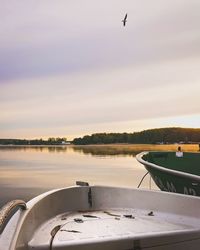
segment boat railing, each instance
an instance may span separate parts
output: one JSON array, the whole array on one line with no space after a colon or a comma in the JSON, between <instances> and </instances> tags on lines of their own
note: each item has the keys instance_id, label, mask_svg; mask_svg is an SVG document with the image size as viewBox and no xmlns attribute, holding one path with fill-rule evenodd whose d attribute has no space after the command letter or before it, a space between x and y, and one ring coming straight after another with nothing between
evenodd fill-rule
<instances>
[{"instance_id":1,"label":"boat railing","mask_svg":"<svg viewBox=\"0 0 200 250\"><path fill-rule=\"evenodd\" d=\"M24 210L26 210L27 209L26 202L22 200L14 200L9 202L1 208L0 213L0 234L2 233L9 220L9 218L13 215L16 210L20 208Z\"/></svg>"}]
</instances>

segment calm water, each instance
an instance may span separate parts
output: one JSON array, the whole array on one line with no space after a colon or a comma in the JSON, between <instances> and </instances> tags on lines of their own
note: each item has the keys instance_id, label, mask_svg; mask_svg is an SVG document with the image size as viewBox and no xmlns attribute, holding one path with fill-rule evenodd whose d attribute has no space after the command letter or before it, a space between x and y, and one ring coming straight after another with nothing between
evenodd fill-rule
<instances>
[{"instance_id":1,"label":"calm water","mask_svg":"<svg viewBox=\"0 0 200 250\"><path fill-rule=\"evenodd\" d=\"M143 166L136 161L135 154L143 150L136 147L126 148L122 147L114 148L106 146L82 147L75 147L71 146L57 147L4 147L0 146L0 206L13 199L22 199L27 200L47 190L73 185L78 180L86 181L92 184L109 185L129 187L137 187L141 179L146 172ZM149 188L151 178L147 177L146 178L142 185L142 188ZM155 187L152 182L152 187L155 188Z\"/></svg>"}]
</instances>

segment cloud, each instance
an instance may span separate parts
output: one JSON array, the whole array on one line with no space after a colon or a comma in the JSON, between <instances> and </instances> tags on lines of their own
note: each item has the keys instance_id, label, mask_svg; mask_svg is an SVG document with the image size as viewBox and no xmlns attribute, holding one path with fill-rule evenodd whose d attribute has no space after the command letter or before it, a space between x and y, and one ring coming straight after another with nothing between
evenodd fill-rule
<instances>
[{"instance_id":1,"label":"cloud","mask_svg":"<svg viewBox=\"0 0 200 250\"><path fill-rule=\"evenodd\" d=\"M49 130L59 134L61 128L70 128L71 134L75 134L71 128L79 126L79 129L87 126L95 128L96 124L110 124L123 122L165 118L172 116L195 115L199 113L199 107L200 103L198 94L200 90L199 79L198 66L200 62L195 59L172 62L170 61L163 64L139 67L138 68L132 67L119 70L96 72L92 74L85 72L81 74L65 75L58 77L43 78L27 80L2 85L0 97L2 112L1 110L0 124L1 132L9 135L9 131L27 129L39 131Z\"/></svg>"},{"instance_id":2,"label":"cloud","mask_svg":"<svg viewBox=\"0 0 200 250\"><path fill-rule=\"evenodd\" d=\"M81 1L74 3L71 1L41 1L21 1L17 3L4 2L1 7L1 18L0 33L1 37L0 54L0 80L9 79L36 77L61 74L103 68L114 68L124 66L155 63L159 61L171 60L181 58L200 56L200 50L199 46L200 40L198 5L197 1L160 1L154 0L150 2L146 0L139 1L127 1L126 6L128 13L128 25L124 29L121 24L121 19L124 14L124 3L116 1L111 1L108 3L88 0L83 3Z\"/></svg>"},{"instance_id":3,"label":"cloud","mask_svg":"<svg viewBox=\"0 0 200 250\"><path fill-rule=\"evenodd\" d=\"M198 108L200 104L198 96L200 79L199 74L200 56L199 3L195 1L184 0L152 1L147 0L122 2L113 0L108 2L92 0L74 2L62 0L58 1L28 1L23 0L19 2L9 1L2 1L0 12L0 34L1 38L0 51L0 105L1 109L0 126L0 136L31 134L37 135L48 134L60 134L68 130L73 134L79 134L78 130L87 131L86 127L93 130L101 125L114 127L113 123L122 124L147 120L200 114ZM122 26L121 20L126 12L128 12L128 22L126 28ZM125 127L120 125L119 130Z\"/></svg>"}]
</instances>

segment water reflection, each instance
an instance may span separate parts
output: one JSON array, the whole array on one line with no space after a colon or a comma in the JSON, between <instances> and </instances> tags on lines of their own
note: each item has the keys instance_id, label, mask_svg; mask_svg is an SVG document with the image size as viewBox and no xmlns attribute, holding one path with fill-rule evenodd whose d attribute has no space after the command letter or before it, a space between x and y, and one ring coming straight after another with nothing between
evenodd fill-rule
<instances>
[{"instance_id":1,"label":"water reflection","mask_svg":"<svg viewBox=\"0 0 200 250\"><path fill-rule=\"evenodd\" d=\"M33 151L33 150L37 152L47 152L47 151L51 153L56 152L56 153L59 152L65 152L69 149L68 148L67 146L0 146L0 151L22 151L26 152L29 151Z\"/></svg>"},{"instance_id":2,"label":"water reflection","mask_svg":"<svg viewBox=\"0 0 200 250\"><path fill-rule=\"evenodd\" d=\"M130 156L134 156L140 152L143 151L149 151L153 150L156 151L177 150L178 145L174 144L170 145L165 145L143 144L137 144L133 145L127 144L120 144L114 145L91 145L77 146L73 145L53 146L0 146L0 151L25 151L23 152L31 151L42 152L57 153L62 152L60 153L65 153L68 151L73 151L78 153L89 154L95 156L116 156L118 155L123 156L127 155ZM182 145L182 150L185 151L198 151L199 148L197 144L184 144L186 145Z\"/></svg>"},{"instance_id":3,"label":"water reflection","mask_svg":"<svg viewBox=\"0 0 200 250\"><path fill-rule=\"evenodd\" d=\"M130 154L122 154L122 151L100 147L83 147L63 146L59 147L55 146L47 147L35 146L37 147L30 146L26 147L22 146L2 146L0 149L0 206L9 200L19 198L27 200L38 194L50 189L74 185L77 180L81 180L89 182L90 184L130 186L136 186L145 171Z\"/></svg>"},{"instance_id":4,"label":"water reflection","mask_svg":"<svg viewBox=\"0 0 200 250\"><path fill-rule=\"evenodd\" d=\"M134 156L140 152L141 151L136 150L132 150L127 148L112 146L114 147L108 146L85 146L87 147L81 146L72 147L74 148L72 149L76 152L82 153L87 155L100 156L126 156L126 155L130 156Z\"/></svg>"},{"instance_id":5,"label":"water reflection","mask_svg":"<svg viewBox=\"0 0 200 250\"><path fill-rule=\"evenodd\" d=\"M174 150L176 146L160 147L153 145L100 145L96 146L53 146L49 147L35 146L0 146L0 206L10 200L18 198L27 200L47 190L73 185L78 180L87 181L92 185L96 184L101 185L132 187L136 187L146 171L143 166L136 161L135 156L137 153L145 150ZM149 188L149 177L143 183L142 187Z\"/></svg>"}]
</instances>

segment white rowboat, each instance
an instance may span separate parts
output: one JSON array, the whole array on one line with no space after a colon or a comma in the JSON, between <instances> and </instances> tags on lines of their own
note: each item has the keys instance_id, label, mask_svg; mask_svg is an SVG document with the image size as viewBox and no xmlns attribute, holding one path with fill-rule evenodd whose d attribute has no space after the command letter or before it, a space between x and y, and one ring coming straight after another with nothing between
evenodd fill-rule
<instances>
[{"instance_id":1,"label":"white rowboat","mask_svg":"<svg viewBox=\"0 0 200 250\"><path fill-rule=\"evenodd\" d=\"M154 250L200 250L200 198L164 192L143 190L127 188L96 186L86 186L76 186L49 191L27 202L27 204L19 203L19 206L23 208L17 210L10 218L7 214L10 209L8 204L1 212L1 220L0 250L75 250L79 249L84 250L107 250L139 250L143 249ZM4 226L6 217L8 216L8 223Z\"/></svg>"}]
</instances>

